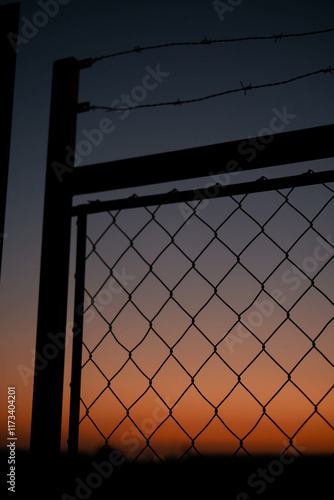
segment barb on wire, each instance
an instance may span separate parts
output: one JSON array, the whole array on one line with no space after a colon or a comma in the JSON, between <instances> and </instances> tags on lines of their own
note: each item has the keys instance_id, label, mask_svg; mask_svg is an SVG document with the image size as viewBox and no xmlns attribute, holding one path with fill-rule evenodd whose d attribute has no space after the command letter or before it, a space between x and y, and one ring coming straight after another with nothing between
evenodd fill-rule
<instances>
[{"instance_id":1,"label":"barb on wire","mask_svg":"<svg viewBox=\"0 0 334 500\"><path fill-rule=\"evenodd\" d=\"M249 85L245 87L241 81L241 88L236 88L197 98L185 100L179 100L149 104L143 104L130 107L122 107L102 106L90 105L90 110L104 110L109 112L126 111L137 109L181 105L199 102L235 93L242 92L246 95L247 91L266 88L288 84L299 80L309 78L309 77L323 73L332 73L334 68L329 67L295 77L286 80L275 82L256 85L249 84Z\"/></svg>"},{"instance_id":2,"label":"barb on wire","mask_svg":"<svg viewBox=\"0 0 334 500\"><path fill-rule=\"evenodd\" d=\"M252 90L252 84L249 84L249 85L245 87L241 81L240 82L241 86L244 92L244 95L246 95L248 90Z\"/></svg>"},{"instance_id":3,"label":"barb on wire","mask_svg":"<svg viewBox=\"0 0 334 500\"><path fill-rule=\"evenodd\" d=\"M274 40L276 44L277 41L286 38L301 37L312 36L327 33L334 32L334 28L327 29L309 32L283 34L283 33L266 36L260 36L246 37L227 39L216 39L212 40L205 37L201 41L189 42L174 42L149 46L139 47L141 46L136 46L132 49L100 56L92 59L93 63L109 58L127 55L133 53L141 53L145 51L165 48L185 46L191 46L208 45L224 43L232 43L249 41L253 41Z\"/></svg>"}]
</instances>

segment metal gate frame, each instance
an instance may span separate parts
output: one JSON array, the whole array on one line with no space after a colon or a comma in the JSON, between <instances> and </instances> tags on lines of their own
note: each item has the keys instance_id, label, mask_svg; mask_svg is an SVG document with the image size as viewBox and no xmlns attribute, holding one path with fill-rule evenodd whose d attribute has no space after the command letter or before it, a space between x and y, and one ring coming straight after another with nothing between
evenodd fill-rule
<instances>
[{"instance_id":1,"label":"metal gate frame","mask_svg":"<svg viewBox=\"0 0 334 500\"><path fill-rule=\"evenodd\" d=\"M2 118L0 127L1 139L0 174L0 279L1 277L1 270L4 241L6 235L4 235L8 176L10 155L12 120L16 66L17 47L15 39L17 36L19 24L20 4L17 3L0 6L0 43L2 59L2 93L3 97L2 104ZM12 36L11 41L8 35Z\"/></svg>"},{"instance_id":2,"label":"metal gate frame","mask_svg":"<svg viewBox=\"0 0 334 500\"><path fill-rule=\"evenodd\" d=\"M59 347L48 359L46 366L41 367L38 355L35 360L35 368L30 448L32 463L38 464L38 470L46 478L53 479L55 471L49 464L58 464L60 455L63 389L70 251L71 220L74 215L78 217L77 277L75 289L75 303L83 303L84 273L84 241L86 226L87 206L73 207L73 196L139 186L143 186L209 176L213 169L221 174L229 173L228 164L230 160L237 160L242 171L322 159L334 157L334 124L273 135L271 142L250 161L240 154L240 147L247 139L97 164L76 167L68 152L76 150L76 128L77 114L89 110L89 103L78 103L80 71L92 65L92 59L80 60L68 58L54 62L49 131L42 243L36 348L36 354L45 353L50 343L50 332L57 335ZM219 187L215 197L330 182L334 182L334 170L305 175L301 175ZM75 455L77 449L78 417L80 398L80 371L81 357L76 354L72 366L69 454ZM194 191L174 192L163 195L153 195L139 199L118 200L117 208L133 207L144 204L172 203L194 199ZM74 321L77 327L74 343L74 352L81 350L82 314L76 310ZM99 202L98 206L94 203L89 205L89 214L102 208L110 210L115 202ZM207 197L205 190L197 190L197 196ZM169 168L176 162L180 166L174 171ZM210 174L206 166L210 162Z\"/></svg>"}]
</instances>

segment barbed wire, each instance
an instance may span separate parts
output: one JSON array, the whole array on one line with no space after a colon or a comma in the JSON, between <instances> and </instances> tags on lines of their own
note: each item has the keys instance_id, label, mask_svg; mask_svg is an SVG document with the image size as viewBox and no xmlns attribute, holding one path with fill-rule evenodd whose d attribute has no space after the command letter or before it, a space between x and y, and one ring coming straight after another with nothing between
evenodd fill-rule
<instances>
[{"instance_id":1,"label":"barbed wire","mask_svg":"<svg viewBox=\"0 0 334 500\"><path fill-rule=\"evenodd\" d=\"M228 39L208 39L206 36L202 41L186 42L174 42L149 46L139 47L141 46L136 46L132 49L100 56L98 57L92 58L92 62L94 63L110 58L136 53L141 53L145 51L174 47L208 45L224 43L233 43L249 41L255 41L274 40L276 42L285 38L302 37L311 36L333 32L334 32L334 28L308 32L283 34L283 33L266 36L252 36Z\"/></svg>"},{"instance_id":2,"label":"barbed wire","mask_svg":"<svg viewBox=\"0 0 334 500\"><path fill-rule=\"evenodd\" d=\"M275 82L256 85L250 84L246 86L240 81L241 87L223 91L209 95L191 99L170 101L150 104L141 104L133 106L120 107L106 106L89 105L88 110L104 110L108 112L128 111L134 109L181 105L199 102L219 97L230 94L242 92L246 95L248 91L272 87L284 85L303 79L323 73L332 73L334 70L330 65L329 67L294 77L286 80Z\"/></svg>"}]
</instances>

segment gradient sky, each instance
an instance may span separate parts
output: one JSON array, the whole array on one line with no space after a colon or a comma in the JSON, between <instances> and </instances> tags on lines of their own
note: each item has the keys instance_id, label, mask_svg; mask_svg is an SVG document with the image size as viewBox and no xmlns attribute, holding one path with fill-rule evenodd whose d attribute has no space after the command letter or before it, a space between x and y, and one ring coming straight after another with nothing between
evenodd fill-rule
<instances>
[{"instance_id":1,"label":"gradient sky","mask_svg":"<svg viewBox=\"0 0 334 500\"><path fill-rule=\"evenodd\" d=\"M242 2L221 20L210 1L199 0L109 1L71 0L24 44L20 44L17 62L11 157L9 176L2 277L0 293L1 325L1 397L6 399L7 386L17 386L17 426L21 447L28 446L33 381L31 376L22 377L22 367L33 367L39 279L39 266L52 68L53 61L71 56L84 59L143 46L186 41L200 41L205 37L214 39L304 32L332 28L334 23L334 6L332 0L326 0L316 5L312 0L271 2L260 0ZM78 119L78 141L85 139L85 131L97 128L103 118L112 119L115 130L79 164L87 164L239 139L257 135L260 130L268 126L276 110L282 111L285 106L293 117L284 130L289 131L333 123L333 76L326 74L284 86L236 94L196 104L133 111L127 116L96 111L80 115ZM149 92L143 103L152 103L180 99L190 99L250 84L254 85L282 80L332 66L333 33L313 37L235 44L162 49L102 61L83 71L81 77L80 100L107 106L142 83L148 68L156 69L159 64L166 76L160 84ZM275 175L333 168L332 160L279 168ZM22 0L20 33L41 9L37 1ZM321 424L318 431L311 430L302 445L312 449L312 442L329 443L333 450L333 439ZM140 422L157 409L153 396L138 416ZM164 213L165 221L179 223L180 211L175 207ZM136 189L136 194L171 190L176 184L164 186ZM328 211L319 224L326 235L330 234L332 222ZM308 211L310 191L304 190L296 202ZM106 199L132 194L134 189L119 193L106 193L92 198ZM174 436L180 447L185 446L176 429L172 428L159 440L162 444L167 435ZM239 405L242 414L244 394L236 395L235 407L230 408L232 418ZM290 237L284 229L285 215L271 231ZM315 243L311 238L297 258L308 256ZM237 177L238 182L262 176L263 171ZM215 163L206 165L208 171L218 172L222 163L216 158ZM216 252L202 264L213 277L216 272L209 265ZM190 188L203 185L203 181L193 181L176 186ZM125 265L134 266L133 275L140 275L140 264L130 260ZM202 214L215 218L215 201ZM250 208L259 218L264 212L257 202ZM189 223L188 236L196 243L196 228ZM324 196L322 191L312 191L316 205ZM199 422L193 421L194 427L201 426L207 417L198 412ZM93 265L94 273L91 279L100 282L98 265ZM283 448L281 436L276 436L274 449ZM212 435L205 440L203 435L203 449L214 441ZM324 285L330 295L331 282L323 276ZM280 397L290 402L295 395L288 392ZM141 250L149 255L151 248L146 241ZM207 386L210 378L203 377L203 389L213 391ZM251 350L251 338L239 347ZM193 356L189 356L189 364L196 363L195 346ZM244 432L245 424L240 416L240 433ZM97 237L104 221L94 228ZM269 247L263 254L276 257ZM298 229L301 223L297 216L293 226ZM323 410L327 414L333 406L333 401ZM222 441L233 448L227 437L222 436ZM88 425L82 434L89 436L91 432ZM166 328L166 320L161 319L160 329ZM251 268L253 256L249 254L247 263ZM270 429L263 428L263 436L270 435ZM333 343L328 340L325 349L333 348ZM186 417L180 404L180 419ZM285 420L277 408L277 419ZM4 414L0 426L6 428ZM319 303L319 311L328 312L326 304L323 311ZM208 320L203 317L202 322L208 327ZM211 323L213 337L217 330ZM65 374L68 382L68 363ZM81 196L76 203L87 198ZM241 242L235 238L235 245Z\"/></svg>"}]
</instances>

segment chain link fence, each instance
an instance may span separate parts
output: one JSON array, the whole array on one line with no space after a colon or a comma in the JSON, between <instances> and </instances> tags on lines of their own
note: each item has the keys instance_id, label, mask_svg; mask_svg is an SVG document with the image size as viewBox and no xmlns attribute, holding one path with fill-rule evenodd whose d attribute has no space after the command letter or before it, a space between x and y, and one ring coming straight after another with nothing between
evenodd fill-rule
<instances>
[{"instance_id":1,"label":"chain link fence","mask_svg":"<svg viewBox=\"0 0 334 500\"><path fill-rule=\"evenodd\" d=\"M118 208L115 201L112 209L91 214L87 204L88 221L86 241L85 270L84 332L82 346L79 450L94 450L102 447L117 448L131 461L153 460L164 463L169 457L182 461L190 457L211 455L238 456L289 451L295 454L334 453L334 398L334 351L333 293L334 247L333 228L334 184L322 184L242 194L147 206L135 196L136 208Z\"/></svg>"}]
</instances>

